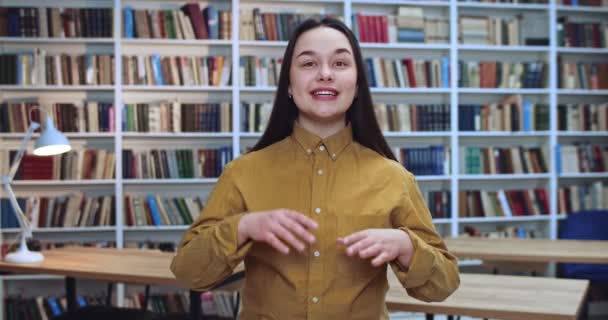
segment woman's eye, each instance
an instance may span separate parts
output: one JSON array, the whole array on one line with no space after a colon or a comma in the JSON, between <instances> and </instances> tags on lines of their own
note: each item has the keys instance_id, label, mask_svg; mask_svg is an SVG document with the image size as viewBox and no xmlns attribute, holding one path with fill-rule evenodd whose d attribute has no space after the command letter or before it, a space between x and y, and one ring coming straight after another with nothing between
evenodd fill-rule
<instances>
[{"instance_id":1,"label":"woman's eye","mask_svg":"<svg viewBox=\"0 0 608 320\"><path fill-rule=\"evenodd\" d=\"M304 67L310 67L314 66L314 62L312 61L305 61L307 62L303 62L301 65Z\"/></svg>"},{"instance_id":2,"label":"woman's eye","mask_svg":"<svg viewBox=\"0 0 608 320\"><path fill-rule=\"evenodd\" d=\"M339 61L335 62L335 65L338 67L344 67L348 66L347 62L343 61Z\"/></svg>"}]
</instances>

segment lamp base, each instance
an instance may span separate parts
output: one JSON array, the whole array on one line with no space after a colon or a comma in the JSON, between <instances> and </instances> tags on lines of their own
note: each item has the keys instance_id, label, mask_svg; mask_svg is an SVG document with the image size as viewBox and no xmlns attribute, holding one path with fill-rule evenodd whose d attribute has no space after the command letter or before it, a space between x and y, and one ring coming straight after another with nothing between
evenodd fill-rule
<instances>
[{"instance_id":1,"label":"lamp base","mask_svg":"<svg viewBox=\"0 0 608 320\"><path fill-rule=\"evenodd\" d=\"M10 253L5 256L4 261L12 263L23 264L30 264L39 263L43 261L44 257L41 253L37 252L33 252L28 249L25 239L25 235L21 235L21 242L19 248L14 252Z\"/></svg>"}]
</instances>

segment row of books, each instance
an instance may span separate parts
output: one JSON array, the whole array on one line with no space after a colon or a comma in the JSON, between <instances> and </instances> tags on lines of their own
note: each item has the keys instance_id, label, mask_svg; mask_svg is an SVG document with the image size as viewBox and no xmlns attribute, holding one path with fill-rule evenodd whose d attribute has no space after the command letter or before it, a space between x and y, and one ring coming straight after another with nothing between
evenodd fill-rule
<instances>
[{"instance_id":1,"label":"row of books","mask_svg":"<svg viewBox=\"0 0 608 320\"><path fill-rule=\"evenodd\" d=\"M198 3L192 2L184 5L179 9L166 9L162 10L144 9L135 9L129 6L123 7L123 37L129 39L133 38L146 39L154 38L159 39L184 39L188 40L201 39L216 39L227 40L231 39L231 20L232 12L229 10L218 10L214 5L209 5L201 10Z\"/></svg>"},{"instance_id":2,"label":"row of books","mask_svg":"<svg viewBox=\"0 0 608 320\"><path fill-rule=\"evenodd\" d=\"M473 237L496 238L521 238L519 239L537 238L537 236L541 234L539 231L533 228L528 228L511 226L499 225L496 226L496 230L491 231L481 230L480 231L478 227L469 225L465 225L463 228L463 232L458 237Z\"/></svg>"},{"instance_id":3,"label":"row of books","mask_svg":"<svg viewBox=\"0 0 608 320\"><path fill-rule=\"evenodd\" d=\"M558 64L558 79L559 87L565 89L581 89L590 90L608 89L608 63L575 62L564 62L560 61ZM562 60L559 56L557 60Z\"/></svg>"},{"instance_id":4,"label":"row of books","mask_svg":"<svg viewBox=\"0 0 608 320\"><path fill-rule=\"evenodd\" d=\"M272 102L255 103L256 102L242 102L241 105L240 115L241 119L241 131L244 132L254 133L255 132L264 132L268 123L270 115L272 110L273 104Z\"/></svg>"},{"instance_id":5,"label":"row of books","mask_svg":"<svg viewBox=\"0 0 608 320\"><path fill-rule=\"evenodd\" d=\"M598 104L588 104L580 103L578 104L574 104L558 105L557 114L558 126L558 130L563 131L608 131L608 103Z\"/></svg>"},{"instance_id":6,"label":"row of books","mask_svg":"<svg viewBox=\"0 0 608 320\"><path fill-rule=\"evenodd\" d=\"M212 178L219 177L225 165L233 158L232 151L232 147L228 146L214 149L188 149L150 150L123 150L122 158L123 162L123 178L128 179L169 179L192 178Z\"/></svg>"},{"instance_id":7,"label":"row of books","mask_svg":"<svg viewBox=\"0 0 608 320\"><path fill-rule=\"evenodd\" d=\"M608 145L604 144L578 143L580 144L568 145L564 145L558 144L556 148L557 158L557 167L558 173L579 173L602 172L608 172Z\"/></svg>"},{"instance_id":8,"label":"row of books","mask_svg":"<svg viewBox=\"0 0 608 320\"><path fill-rule=\"evenodd\" d=\"M373 15L360 13L356 13L351 16L352 28L355 35L360 42L367 43L403 43L407 42L412 43L449 43L449 22L447 18L443 17L436 17L424 16L422 7L408 7L402 6L397 9L396 15Z\"/></svg>"},{"instance_id":9,"label":"row of books","mask_svg":"<svg viewBox=\"0 0 608 320\"><path fill-rule=\"evenodd\" d=\"M460 105L458 115L459 131L486 131L517 132L542 131L549 130L549 115L550 117L549 105L545 104L534 104L528 101L523 101L523 103L509 104L503 104L495 103L480 105L476 104L472 105Z\"/></svg>"},{"instance_id":10,"label":"row of books","mask_svg":"<svg viewBox=\"0 0 608 320\"><path fill-rule=\"evenodd\" d=\"M558 192L558 214L565 214L587 210L604 210L608 209L608 185L606 181L595 181L587 184L571 185L564 185L559 187Z\"/></svg>"},{"instance_id":11,"label":"row of books","mask_svg":"<svg viewBox=\"0 0 608 320\"><path fill-rule=\"evenodd\" d=\"M189 197L183 197L171 198L155 194L150 194L145 196L127 195L124 199L124 221L127 226L156 226L179 225L189 225L197 218L204 208L204 202L201 198Z\"/></svg>"},{"instance_id":12,"label":"row of books","mask_svg":"<svg viewBox=\"0 0 608 320\"><path fill-rule=\"evenodd\" d=\"M431 214L434 219L451 218L451 192L448 190L436 190L434 191L423 191L421 192L427 206Z\"/></svg>"},{"instance_id":13,"label":"row of books","mask_svg":"<svg viewBox=\"0 0 608 320\"><path fill-rule=\"evenodd\" d=\"M467 2L488 3L511 3L518 4L516 3L529 4L544 4L548 3L548 0L457 0L460 2Z\"/></svg>"},{"instance_id":14,"label":"row of books","mask_svg":"<svg viewBox=\"0 0 608 320\"><path fill-rule=\"evenodd\" d=\"M516 46L521 44L520 33L521 15L507 18L487 16L465 15L459 16L459 40L462 44L485 45L505 45Z\"/></svg>"},{"instance_id":15,"label":"row of books","mask_svg":"<svg viewBox=\"0 0 608 320\"><path fill-rule=\"evenodd\" d=\"M217 316L223 319L233 319L236 310L238 298L236 292L216 290L201 293L201 313L206 317L210 317ZM148 298L148 310L160 315L169 314L175 315L181 314L185 315L189 310L189 293L186 291L179 292L156 294L151 294ZM144 293L136 293L125 296L124 306L130 308L141 309L144 303Z\"/></svg>"},{"instance_id":16,"label":"row of books","mask_svg":"<svg viewBox=\"0 0 608 320\"><path fill-rule=\"evenodd\" d=\"M80 55L58 54L47 55L46 50L35 49L34 53L12 54L0 54L0 84L21 85L110 85L114 84L114 68L112 55L103 55L88 54Z\"/></svg>"},{"instance_id":17,"label":"row of books","mask_svg":"<svg viewBox=\"0 0 608 320\"><path fill-rule=\"evenodd\" d=\"M574 6L586 6L603 7L607 7L608 5L608 0L559 0L559 3L563 5Z\"/></svg>"},{"instance_id":18,"label":"row of books","mask_svg":"<svg viewBox=\"0 0 608 320\"><path fill-rule=\"evenodd\" d=\"M205 57L187 56L163 56L156 54L149 56L136 55L132 56L123 56L122 60L123 68L123 84L128 85L166 85L199 86L225 86L230 85L231 73L231 61L230 57L220 56L209 56Z\"/></svg>"},{"instance_id":19,"label":"row of books","mask_svg":"<svg viewBox=\"0 0 608 320\"><path fill-rule=\"evenodd\" d=\"M446 104L395 104L375 103L374 108L375 114L381 130L385 132L415 132L438 131L450 131L450 105Z\"/></svg>"},{"instance_id":20,"label":"row of books","mask_svg":"<svg viewBox=\"0 0 608 320\"><path fill-rule=\"evenodd\" d=\"M544 88L547 84L548 67L546 63L541 61L529 62L512 62L490 61L458 61L459 74L458 85L462 88L507 88L511 89L528 88Z\"/></svg>"},{"instance_id":21,"label":"row of books","mask_svg":"<svg viewBox=\"0 0 608 320\"><path fill-rule=\"evenodd\" d=\"M544 150L538 147L492 147L461 147L461 151L460 155L461 159L461 172L465 174L521 174L544 173L548 172L547 157Z\"/></svg>"},{"instance_id":22,"label":"row of books","mask_svg":"<svg viewBox=\"0 0 608 320\"><path fill-rule=\"evenodd\" d=\"M417 105L413 104L392 104L378 103L373 106L377 120L382 131L387 132L414 132L437 131L450 131L450 106L446 104ZM273 106L271 102L258 103L250 102L243 102L241 105L241 132L263 132L268 122Z\"/></svg>"},{"instance_id":23,"label":"row of books","mask_svg":"<svg viewBox=\"0 0 608 320\"><path fill-rule=\"evenodd\" d=\"M115 165L115 155L113 151L102 149L73 149L72 151L60 155L52 156L36 156L32 154L25 154L15 176L15 180L79 180L102 179L111 179L114 177ZM0 166L1 172L7 172L10 165L16 154L15 150L0 150Z\"/></svg>"},{"instance_id":24,"label":"row of books","mask_svg":"<svg viewBox=\"0 0 608 320\"><path fill-rule=\"evenodd\" d=\"M91 196L80 193L50 197L43 197L33 196L25 198L17 198L19 204L31 221L31 225L35 228L68 227L83 227L106 226L115 225L115 204L114 197L109 195L101 196ZM20 227L16 219L14 211L8 199L0 199L0 212L2 215L2 228L18 228Z\"/></svg>"},{"instance_id":25,"label":"row of books","mask_svg":"<svg viewBox=\"0 0 608 320\"><path fill-rule=\"evenodd\" d=\"M449 146L439 145L432 145L425 147L394 148L394 153L398 161L409 171L418 176L429 175L446 175L450 174L451 161L450 150Z\"/></svg>"},{"instance_id":26,"label":"row of books","mask_svg":"<svg viewBox=\"0 0 608 320\"><path fill-rule=\"evenodd\" d=\"M82 101L77 103L53 103L46 109L52 116L56 128L62 132L114 132L114 107L112 103L89 101ZM22 133L28 130L30 120L43 124L46 114L42 113L42 122L40 112L37 108L41 107L38 101L32 102L0 102L0 132Z\"/></svg>"},{"instance_id":27,"label":"row of books","mask_svg":"<svg viewBox=\"0 0 608 320\"><path fill-rule=\"evenodd\" d=\"M112 38L113 30L112 8L67 8L33 7L0 7L0 37L32 37L75 38Z\"/></svg>"},{"instance_id":28,"label":"row of books","mask_svg":"<svg viewBox=\"0 0 608 320\"><path fill-rule=\"evenodd\" d=\"M239 12L240 19L240 40L249 41L288 41L296 27L302 22L310 18L319 19L326 15L319 14L320 10L301 8L297 14L292 11L279 9L274 9L267 12L262 12L262 9L258 8L242 7Z\"/></svg>"},{"instance_id":29,"label":"row of books","mask_svg":"<svg viewBox=\"0 0 608 320\"><path fill-rule=\"evenodd\" d=\"M550 208L546 190L541 188L521 190L500 190L496 191L476 190L465 190L459 191L459 217L504 217L519 216L548 215Z\"/></svg>"},{"instance_id":30,"label":"row of books","mask_svg":"<svg viewBox=\"0 0 608 320\"><path fill-rule=\"evenodd\" d=\"M16 296L9 296L4 299L4 319L9 320L40 320L53 319L67 313L67 297L43 296L30 297ZM79 307L92 306L100 306L105 305L105 296L86 296L78 295L76 301Z\"/></svg>"},{"instance_id":31,"label":"row of books","mask_svg":"<svg viewBox=\"0 0 608 320\"><path fill-rule=\"evenodd\" d=\"M241 56L239 62L239 82L241 86L255 86L260 87L277 86L278 84L279 77L282 64L282 58L250 56Z\"/></svg>"},{"instance_id":32,"label":"row of books","mask_svg":"<svg viewBox=\"0 0 608 320\"><path fill-rule=\"evenodd\" d=\"M176 101L172 102L162 101L163 102L145 103L125 104L123 110L123 131L128 132L231 132L232 112L231 104L226 102L218 103L181 103Z\"/></svg>"},{"instance_id":33,"label":"row of books","mask_svg":"<svg viewBox=\"0 0 608 320\"><path fill-rule=\"evenodd\" d=\"M448 88L450 76L449 65L449 58L445 56L438 59L428 60L410 59L412 58L400 59L390 59L378 57L364 59L366 75L371 87L391 87L410 88L423 87Z\"/></svg>"},{"instance_id":34,"label":"row of books","mask_svg":"<svg viewBox=\"0 0 608 320\"><path fill-rule=\"evenodd\" d=\"M591 23L587 22L583 23L572 22L568 21L568 17L563 16L558 19L557 30L557 42L559 46L568 47L581 47L604 48L608 47L608 24L602 23Z\"/></svg>"}]
</instances>

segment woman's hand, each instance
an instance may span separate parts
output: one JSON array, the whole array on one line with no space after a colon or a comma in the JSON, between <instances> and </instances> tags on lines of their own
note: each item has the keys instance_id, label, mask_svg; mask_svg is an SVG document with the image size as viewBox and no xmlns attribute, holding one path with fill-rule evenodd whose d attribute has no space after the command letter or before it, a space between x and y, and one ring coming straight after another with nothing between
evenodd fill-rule
<instances>
[{"instance_id":1,"label":"woman's hand","mask_svg":"<svg viewBox=\"0 0 608 320\"><path fill-rule=\"evenodd\" d=\"M317 223L308 217L298 212L285 209L276 209L271 211L254 212L244 215L239 222L238 229L238 244L239 246L249 239L256 241L265 242L284 254L288 254L290 246L301 252L306 248L301 239L311 244L315 242L315 237L310 231L316 230L318 226Z\"/></svg>"},{"instance_id":2,"label":"woman's hand","mask_svg":"<svg viewBox=\"0 0 608 320\"><path fill-rule=\"evenodd\" d=\"M351 256L357 255L363 259L372 258L371 264L376 267L398 258L399 263L405 267L409 267L414 251L412 242L407 232L397 229L366 229L351 234L343 238L338 238L337 243L346 247L346 255Z\"/></svg>"}]
</instances>

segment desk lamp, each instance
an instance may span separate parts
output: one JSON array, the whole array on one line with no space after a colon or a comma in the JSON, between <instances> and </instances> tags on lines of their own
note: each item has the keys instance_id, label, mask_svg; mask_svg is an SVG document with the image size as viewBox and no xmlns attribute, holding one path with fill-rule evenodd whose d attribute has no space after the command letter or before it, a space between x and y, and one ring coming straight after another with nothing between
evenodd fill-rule
<instances>
[{"instance_id":1,"label":"desk lamp","mask_svg":"<svg viewBox=\"0 0 608 320\"><path fill-rule=\"evenodd\" d=\"M20 240L20 244L16 251L11 253L7 254L4 260L13 263L37 263L44 260L44 256L38 252L32 252L27 248L26 239L32 237L32 227L29 220L20 207L15 195L11 187L11 184L25 153L28 144L35 130L40 128L40 124L32 120L19 150L7 175L1 175L2 185L8 196L21 229ZM33 154L39 156L45 156L56 155L70 151L71 147L66 137L54 127L51 116L45 112L47 115L44 128L41 131L41 133L35 144ZM40 108L36 108L43 112L44 110Z\"/></svg>"}]
</instances>

